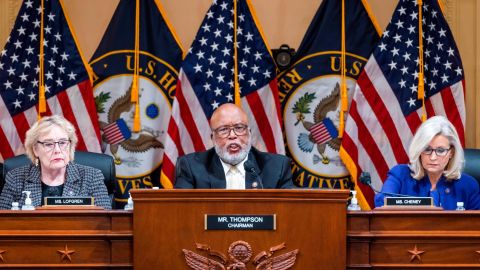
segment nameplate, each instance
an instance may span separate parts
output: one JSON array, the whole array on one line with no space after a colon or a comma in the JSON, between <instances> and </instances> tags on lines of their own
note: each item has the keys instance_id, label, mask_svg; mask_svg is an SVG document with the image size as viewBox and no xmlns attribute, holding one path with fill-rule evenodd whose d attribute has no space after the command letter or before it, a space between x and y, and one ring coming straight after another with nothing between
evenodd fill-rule
<instances>
[{"instance_id":1,"label":"nameplate","mask_svg":"<svg viewBox=\"0 0 480 270\"><path fill-rule=\"evenodd\" d=\"M404 207L413 206L434 206L432 197L385 197L385 206L406 206Z\"/></svg>"},{"instance_id":2,"label":"nameplate","mask_svg":"<svg viewBox=\"0 0 480 270\"><path fill-rule=\"evenodd\" d=\"M45 197L44 200L44 205L47 206L90 206L94 205L94 198L92 197Z\"/></svg>"},{"instance_id":3,"label":"nameplate","mask_svg":"<svg viewBox=\"0 0 480 270\"><path fill-rule=\"evenodd\" d=\"M205 230L276 230L276 214L268 215L208 215L208 213L205 217Z\"/></svg>"}]
</instances>

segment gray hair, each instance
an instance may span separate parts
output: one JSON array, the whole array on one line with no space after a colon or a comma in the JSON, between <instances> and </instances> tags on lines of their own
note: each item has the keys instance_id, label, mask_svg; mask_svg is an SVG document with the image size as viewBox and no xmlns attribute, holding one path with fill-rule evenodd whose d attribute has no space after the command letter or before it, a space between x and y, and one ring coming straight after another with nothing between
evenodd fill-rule
<instances>
[{"instance_id":1,"label":"gray hair","mask_svg":"<svg viewBox=\"0 0 480 270\"><path fill-rule=\"evenodd\" d=\"M54 125L64 129L67 134L70 141L70 147L69 151L70 161L73 161L74 157L74 154L78 140L75 130L75 127L66 119L62 116L58 115L54 115L50 116L44 117L38 121L26 132L25 145L26 153L29 159L35 164L36 157L33 150L34 145L37 143L40 136L45 133Z\"/></svg>"},{"instance_id":2,"label":"gray hair","mask_svg":"<svg viewBox=\"0 0 480 270\"><path fill-rule=\"evenodd\" d=\"M424 177L425 173L424 169L421 163L420 155L428 146L432 139L436 136L441 135L447 138L453 150L453 155L442 174L449 180L451 180L460 178L464 162L464 152L455 127L443 116L435 116L430 118L421 125L414 136L410 145L409 150L410 168L413 172L412 177L418 180L422 179Z\"/></svg>"}]
</instances>

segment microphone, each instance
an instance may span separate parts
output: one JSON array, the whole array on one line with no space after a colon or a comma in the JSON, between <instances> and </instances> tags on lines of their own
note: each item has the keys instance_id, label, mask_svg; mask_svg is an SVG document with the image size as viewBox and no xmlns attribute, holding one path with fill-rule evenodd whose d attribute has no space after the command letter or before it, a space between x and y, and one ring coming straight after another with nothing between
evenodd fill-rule
<instances>
[{"instance_id":1,"label":"microphone","mask_svg":"<svg viewBox=\"0 0 480 270\"><path fill-rule=\"evenodd\" d=\"M376 193L380 193L388 196L397 197L414 197L414 196L402 194L386 192L379 191L374 188L371 184L371 176L369 172L361 172L359 179L360 182L368 186Z\"/></svg>"},{"instance_id":2,"label":"microphone","mask_svg":"<svg viewBox=\"0 0 480 270\"><path fill-rule=\"evenodd\" d=\"M259 183L260 189L264 189L263 183L261 178L258 173L257 173L254 165L252 161L248 160L246 162L245 160L244 167L245 171L250 173L254 180ZM252 185L253 188L255 188L255 181Z\"/></svg>"}]
</instances>

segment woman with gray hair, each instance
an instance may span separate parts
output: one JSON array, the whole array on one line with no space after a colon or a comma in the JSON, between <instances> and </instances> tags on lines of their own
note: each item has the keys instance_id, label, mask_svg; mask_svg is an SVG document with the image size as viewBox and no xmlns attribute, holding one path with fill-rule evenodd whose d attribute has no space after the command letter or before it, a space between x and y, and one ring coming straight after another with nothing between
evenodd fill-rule
<instances>
[{"instance_id":1,"label":"woman with gray hair","mask_svg":"<svg viewBox=\"0 0 480 270\"><path fill-rule=\"evenodd\" d=\"M472 177L462 172L464 161L464 153L457 133L453 125L444 116L435 116L430 118L421 125L414 136L409 149L409 157L410 161L409 165L397 165L390 170L382 188L382 191L375 196L375 207L383 206L384 202L385 193L394 193L422 197L432 197L436 206L439 206L446 210L452 210L456 209L457 202L463 202L466 209L480 209L480 204L479 183Z\"/></svg>"},{"instance_id":2,"label":"woman with gray hair","mask_svg":"<svg viewBox=\"0 0 480 270\"><path fill-rule=\"evenodd\" d=\"M100 206L106 209L111 209L111 201L108 195L103 176L100 170L73 162L75 149L78 141L74 126L62 116L56 115L42 118L27 131L25 142L26 153L33 164L24 166L11 170L6 176L5 185L0 196L0 209L10 209L13 202L18 202L21 207L26 197L21 191L31 191L32 206L42 206L45 197L67 196L72 197L76 196L93 197L95 205Z\"/></svg>"}]
</instances>

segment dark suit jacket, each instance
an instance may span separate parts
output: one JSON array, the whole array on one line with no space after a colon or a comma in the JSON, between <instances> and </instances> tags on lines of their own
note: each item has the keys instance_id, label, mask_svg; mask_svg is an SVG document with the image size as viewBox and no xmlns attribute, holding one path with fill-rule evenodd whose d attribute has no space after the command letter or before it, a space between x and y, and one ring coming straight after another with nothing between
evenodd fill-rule
<instances>
[{"instance_id":1,"label":"dark suit jacket","mask_svg":"<svg viewBox=\"0 0 480 270\"><path fill-rule=\"evenodd\" d=\"M198 152L189 154L178 158L176 166L175 181L175 188L217 189L226 189L226 183L225 174L219 157L216 153L214 147L204 152ZM293 188L292 175L290 167L290 159L282 155L261 152L252 147L247 159L252 162L256 172L262 181L264 189L272 189ZM258 181L251 173L246 171L246 176L245 185L247 189L251 189L254 182ZM261 188L260 185L256 188Z\"/></svg>"},{"instance_id":2,"label":"dark suit jacket","mask_svg":"<svg viewBox=\"0 0 480 270\"><path fill-rule=\"evenodd\" d=\"M104 183L104 177L100 170L90 167L70 162L66 168L66 179L64 185L62 196L90 196L94 197L94 204L102 207L106 209L111 209L111 201ZM41 206L42 192L41 177L40 166L26 165L12 170L6 175L6 181L0 197L0 209L11 209L12 202L19 202L20 207L24 204L26 196L22 191L31 191L32 206Z\"/></svg>"}]
</instances>

